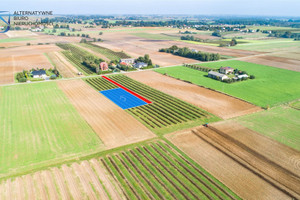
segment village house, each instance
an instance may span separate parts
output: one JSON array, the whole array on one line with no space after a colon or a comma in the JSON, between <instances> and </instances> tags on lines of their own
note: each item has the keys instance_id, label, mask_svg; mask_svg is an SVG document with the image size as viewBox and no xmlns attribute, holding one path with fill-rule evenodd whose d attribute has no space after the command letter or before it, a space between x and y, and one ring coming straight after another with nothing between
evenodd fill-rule
<instances>
[{"instance_id":1,"label":"village house","mask_svg":"<svg viewBox=\"0 0 300 200\"><path fill-rule=\"evenodd\" d=\"M142 62L138 62L132 66L134 66L134 68L138 68L139 69L145 67L149 66L148 65L147 63Z\"/></svg>"},{"instance_id":2,"label":"village house","mask_svg":"<svg viewBox=\"0 0 300 200\"><path fill-rule=\"evenodd\" d=\"M35 78L46 78L47 76L45 70L40 70L36 71L32 71L31 73L34 79Z\"/></svg>"},{"instance_id":3,"label":"village house","mask_svg":"<svg viewBox=\"0 0 300 200\"><path fill-rule=\"evenodd\" d=\"M217 72L213 71L209 71L208 73L208 77L215 79L219 79L223 81L223 80L228 79L228 76L224 74Z\"/></svg>"},{"instance_id":4,"label":"village house","mask_svg":"<svg viewBox=\"0 0 300 200\"><path fill-rule=\"evenodd\" d=\"M221 67L219 70L220 73L225 74L230 74L234 72L234 69L230 67Z\"/></svg>"},{"instance_id":5,"label":"village house","mask_svg":"<svg viewBox=\"0 0 300 200\"><path fill-rule=\"evenodd\" d=\"M105 62L101 62L99 66L100 66L100 70L103 71L109 70L108 69L108 64Z\"/></svg>"},{"instance_id":6,"label":"village house","mask_svg":"<svg viewBox=\"0 0 300 200\"><path fill-rule=\"evenodd\" d=\"M125 62L123 63L132 64L135 62L135 59L133 58L128 58L124 59L120 59L120 63Z\"/></svg>"}]
</instances>

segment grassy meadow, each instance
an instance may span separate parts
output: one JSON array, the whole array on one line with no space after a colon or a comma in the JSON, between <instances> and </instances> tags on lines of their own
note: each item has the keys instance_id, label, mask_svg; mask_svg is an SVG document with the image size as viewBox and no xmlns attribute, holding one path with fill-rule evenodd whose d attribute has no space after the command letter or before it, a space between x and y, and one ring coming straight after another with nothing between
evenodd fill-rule
<instances>
[{"instance_id":1,"label":"grassy meadow","mask_svg":"<svg viewBox=\"0 0 300 200\"><path fill-rule=\"evenodd\" d=\"M104 149L102 142L87 123L82 118L67 98L64 93L60 90L55 82L49 82L45 83L41 83L12 86L5 86L0 88L0 149L0 178L18 169L18 172L48 165L62 160L66 157L72 158L72 157L87 154L85 153Z\"/></svg>"},{"instance_id":2,"label":"grassy meadow","mask_svg":"<svg viewBox=\"0 0 300 200\"><path fill-rule=\"evenodd\" d=\"M240 117L234 120L249 128L264 135L269 137L290 147L300 151L300 137L299 133L300 127L299 121L300 117L300 111L286 106L279 106L281 107L276 107L269 110L264 111L244 116Z\"/></svg>"},{"instance_id":3,"label":"grassy meadow","mask_svg":"<svg viewBox=\"0 0 300 200\"><path fill-rule=\"evenodd\" d=\"M189 81L195 84L216 90L242 99L262 107L270 107L294 100L300 98L300 91L299 87L300 83L300 73L292 71L256 64L234 60L225 61L205 63L199 64L202 66L217 68L224 66L230 66L242 70L247 71L250 75L254 75L257 79L238 82L228 84L204 76L208 73L181 66L172 67L156 69L155 71L163 74L166 73L173 77Z\"/></svg>"}]
</instances>

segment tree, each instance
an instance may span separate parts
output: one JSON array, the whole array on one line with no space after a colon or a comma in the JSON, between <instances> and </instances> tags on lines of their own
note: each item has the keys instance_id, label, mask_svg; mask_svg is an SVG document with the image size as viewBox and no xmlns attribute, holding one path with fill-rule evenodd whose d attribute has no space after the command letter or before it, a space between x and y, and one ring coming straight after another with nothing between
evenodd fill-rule
<instances>
[{"instance_id":1,"label":"tree","mask_svg":"<svg viewBox=\"0 0 300 200\"><path fill-rule=\"evenodd\" d=\"M233 38L230 43L230 46L236 46L237 44L237 42L235 38Z\"/></svg>"},{"instance_id":2,"label":"tree","mask_svg":"<svg viewBox=\"0 0 300 200\"><path fill-rule=\"evenodd\" d=\"M104 32L99 32L99 35L102 35L103 33Z\"/></svg>"}]
</instances>

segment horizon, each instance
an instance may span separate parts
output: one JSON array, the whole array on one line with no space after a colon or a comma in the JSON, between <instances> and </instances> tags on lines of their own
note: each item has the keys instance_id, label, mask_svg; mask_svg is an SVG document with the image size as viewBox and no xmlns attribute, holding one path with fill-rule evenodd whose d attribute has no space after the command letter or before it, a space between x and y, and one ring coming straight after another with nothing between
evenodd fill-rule
<instances>
[{"instance_id":1,"label":"horizon","mask_svg":"<svg viewBox=\"0 0 300 200\"><path fill-rule=\"evenodd\" d=\"M11 12L21 10L51 10L56 15L194 15L213 16L217 15L224 16L246 16L277 17L300 17L300 1L294 0L280 1L262 0L264 1L255 0L248 2L242 2L235 0L224 1L222 0L196 0L187 0L183 2L178 0L168 0L162 1L156 0L150 1L126 0L128 1L114 0L109 1L107 0L98 1L88 0L83 4L80 0L53 0L50 5L44 0L39 1L33 0L28 0L25 5L22 0L11 0L13 1L3 3L2 8Z\"/></svg>"}]
</instances>

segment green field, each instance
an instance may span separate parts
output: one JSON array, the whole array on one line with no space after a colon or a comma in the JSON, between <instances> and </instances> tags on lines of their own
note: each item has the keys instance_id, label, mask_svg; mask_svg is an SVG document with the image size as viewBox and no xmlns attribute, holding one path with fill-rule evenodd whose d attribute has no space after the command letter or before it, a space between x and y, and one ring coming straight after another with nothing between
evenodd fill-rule
<instances>
[{"instance_id":1,"label":"green field","mask_svg":"<svg viewBox=\"0 0 300 200\"><path fill-rule=\"evenodd\" d=\"M12 38L0 39L0 43L14 42L25 41L35 40L35 38L29 38L23 37L25 38Z\"/></svg>"},{"instance_id":2,"label":"green field","mask_svg":"<svg viewBox=\"0 0 300 200\"><path fill-rule=\"evenodd\" d=\"M62 91L60 90L55 82L28 84L13 86L5 86L0 88L0 145L1 149L0 154L0 177L11 173L24 171L49 165L63 160L67 158L83 155L89 152L97 151L103 149L104 147L101 141L91 128L81 117Z\"/></svg>"},{"instance_id":3,"label":"green field","mask_svg":"<svg viewBox=\"0 0 300 200\"><path fill-rule=\"evenodd\" d=\"M95 52L97 52L103 55L109 59L112 60L119 60L125 58L129 58L131 57L122 51L120 52L116 52L104 47L99 46L91 43L80 43L81 46L88 48Z\"/></svg>"},{"instance_id":4,"label":"green field","mask_svg":"<svg viewBox=\"0 0 300 200\"><path fill-rule=\"evenodd\" d=\"M172 36L160 33L158 34L153 34L144 32L141 32L137 33L131 33L131 35L132 35L143 38L153 40L178 40L180 39L179 36Z\"/></svg>"},{"instance_id":5,"label":"green field","mask_svg":"<svg viewBox=\"0 0 300 200\"><path fill-rule=\"evenodd\" d=\"M239 44L235 46L228 48L245 50L253 51L270 52L278 50L283 50L291 48L300 48L300 41L295 41L292 39L271 39L267 40L250 40L252 41L251 43Z\"/></svg>"},{"instance_id":6,"label":"green field","mask_svg":"<svg viewBox=\"0 0 300 200\"><path fill-rule=\"evenodd\" d=\"M197 125L212 122L220 120L215 116L201 109L176 98L154 89L130 78L126 76L122 75L113 75L108 77L140 95L152 101L152 103L145 105L132 108L125 110L133 115L136 119L140 121L152 131L159 135L179 130L186 128L197 126ZM116 86L112 84L108 81L103 78L90 78L85 80L91 85L98 91L106 90L115 88Z\"/></svg>"},{"instance_id":7,"label":"green field","mask_svg":"<svg viewBox=\"0 0 300 200\"><path fill-rule=\"evenodd\" d=\"M256 79L233 83L231 84L224 83L204 76L208 73L181 66L164 68L154 70L163 74L165 73L176 78L190 81L195 84L220 91L247 101L262 107L274 106L300 98L300 91L299 87L300 83L300 72L291 71L262 65L260 65L241 61L233 60L225 61L205 63L201 64L201 66L216 68L223 66L229 66L247 71L250 75L255 75Z\"/></svg>"},{"instance_id":8,"label":"green field","mask_svg":"<svg viewBox=\"0 0 300 200\"><path fill-rule=\"evenodd\" d=\"M127 199L211 199L241 199L229 189L192 160L179 152L172 146L162 141L158 141L148 144L139 146L122 152L117 154L115 153L100 159L108 172L115 177L121 185L126 195Z\"/></svg>"},{"instance_id":9,"label":"green field","mask_svg":"<svg viewBox=\"0 0 300 200\"><path fill-rule=\"evenodd\" d=\"M88 57L95 57L94 55L84 50L83 49L72 44L60 43L55 44L66 51L62 51L63 55L79 70L84 74L86 75L90 75L95 74L95 73L94 69L89 68L86 66L82 64L82 62L83 58Z\"/></svg>"},{"instance_id":10,"label":"green field","mask_svg":"<svg viewBox=\"0 0 300 200\"><path fill-rule=\"evenodd\" d=\"M300 133L299 135L300 127L300 111L295 109L284 106L279 106L281 107L276 107L269 110L264 111L245 116L240 117L235 120L248 128L267 136L282 143L295 149L300 150Z\"/></svg>"}]
</instances>

